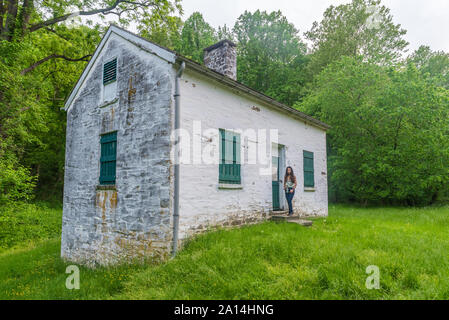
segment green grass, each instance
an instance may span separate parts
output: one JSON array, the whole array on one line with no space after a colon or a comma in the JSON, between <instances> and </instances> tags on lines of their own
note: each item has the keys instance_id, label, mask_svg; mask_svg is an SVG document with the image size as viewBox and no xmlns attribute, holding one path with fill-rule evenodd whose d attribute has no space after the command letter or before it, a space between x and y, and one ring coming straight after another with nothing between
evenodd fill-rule
<instances>
[{"instance_id":1,"label":"green grass","mask_svg":"<svg viewBox=\"0 0 449 320\"><path fill-rule=\"evenodd\" d=\"M65 288L65 269L68 264L59 259L59 240L37 240L21 247L16 246L0 254L0 298L5 299L449 299L449 207L415 209L407 208L360 208L341 206L331 206L329 219L316 219L313 227L307 228L292 224L281 224L269 223L232 230L221 230L197 237L186 246L175 259L161 265L133 265L93 270L81 268L81 290L71 291ZM365 271L370 264L380 267L380 290L368 290L365 286L367 275Z\"/></svg>"}]
</instances>

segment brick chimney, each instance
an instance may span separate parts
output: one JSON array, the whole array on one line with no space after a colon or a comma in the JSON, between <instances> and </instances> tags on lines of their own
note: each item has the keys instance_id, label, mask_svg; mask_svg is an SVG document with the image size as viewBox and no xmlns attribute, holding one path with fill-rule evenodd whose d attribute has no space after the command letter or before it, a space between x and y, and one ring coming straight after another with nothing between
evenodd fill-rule
<instances>
[{"instance_id":1,"label":"brick chimney","mask_svg":"<svg viewBox=\"0 0 449 320\"><path fill-rule=\"evenodd\" d=\"M205 66L230 78L236 81L237 77L237 58L236 45L232 42L228 40L223 40L205 49L204 50L204 62Z\"/></svg>"}]
</instances>

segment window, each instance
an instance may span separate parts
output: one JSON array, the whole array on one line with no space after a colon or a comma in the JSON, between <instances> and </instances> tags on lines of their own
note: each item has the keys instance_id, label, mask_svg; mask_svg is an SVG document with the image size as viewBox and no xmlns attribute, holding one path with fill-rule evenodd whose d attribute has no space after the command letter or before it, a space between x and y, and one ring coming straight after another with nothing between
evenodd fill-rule
<instances>
[{"instance_id":1,"label":"window","mask_svg":"<svg viewBox=\"0 0 449 320\"><path fill-rule=\"evenodd\" d=\"M116 163L117 141L117 132L113 132L101 136L101 148L100 171L100 185L114 185L116 182Z\"/></svg>"},{"instance_id":2,"label":"window","mask_svg":"<svg viewBox=\"0 0 449 320\"><path fill-rule=\"evenodd\" d=\"M219 177L219 183L228 184L241 184L241 170L240 147L240 135L235 133L220 129L220 154Z\"/></svg>"},{"instance_id":3,"label":"window","mask_svg":"<svg viewBox=\"0 0 449 320\"><path fill-rule=\"evenodd\" d=\"M307 188L313 188L315 187L314 180L314 155L312 152L304 151L303 154L304 175L304 187Z\"/></svg>"},{"instance_id":4,"label":"window","mask_svg":"<svg viewBox=\"0 0 449 320\"><path fill-rule=\"evenodd\" d=\"M117 58L114 59L104 64L103 71L103 84L106 85L116 81L117 71Z\"/></svg>"}]
</instances>

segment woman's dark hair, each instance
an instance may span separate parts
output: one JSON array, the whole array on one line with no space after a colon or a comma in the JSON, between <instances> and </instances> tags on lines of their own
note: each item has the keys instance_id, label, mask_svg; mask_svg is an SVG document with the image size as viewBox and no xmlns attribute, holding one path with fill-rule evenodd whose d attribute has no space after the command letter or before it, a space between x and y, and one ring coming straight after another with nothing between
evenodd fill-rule
<instances>
[{"instance_id":1,"label":"woman's dark hair","mask_svg":"<svg viewBox=\"0 0 449 320\"><path fill-rule=\"evenodd\" d=\"M286 170L284 180L286 182L289 175L292 176L291 177L291 181L293 182L296 182L296 176L294 174L293 168L290 166L286 168ZM288 174L288 169L292 170L291 171L290 175L289 173Z\"/></svg>"}]
</instances>

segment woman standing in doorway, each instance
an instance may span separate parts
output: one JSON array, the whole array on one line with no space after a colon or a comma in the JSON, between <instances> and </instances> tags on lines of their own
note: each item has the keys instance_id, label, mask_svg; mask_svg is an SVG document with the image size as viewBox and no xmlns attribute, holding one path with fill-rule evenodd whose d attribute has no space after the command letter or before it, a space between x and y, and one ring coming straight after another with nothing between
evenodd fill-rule
<instances>
[{"instance_id":1,"label":"woman standing in doorway","mask_svg":"<svg viewBox=\"0 0 449 320\"><path fill-rule=\"evenodd\" d=\"M292 168L291 166L287 167L284 179L284 188L289 209L289 216L293 215L293 206L292 201L295 194L295 190L297 186L297 181Z\"/></svg>"}]
</instances>

